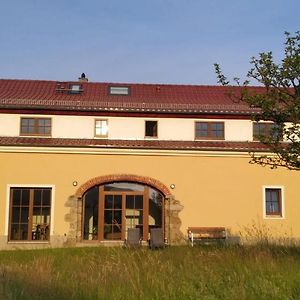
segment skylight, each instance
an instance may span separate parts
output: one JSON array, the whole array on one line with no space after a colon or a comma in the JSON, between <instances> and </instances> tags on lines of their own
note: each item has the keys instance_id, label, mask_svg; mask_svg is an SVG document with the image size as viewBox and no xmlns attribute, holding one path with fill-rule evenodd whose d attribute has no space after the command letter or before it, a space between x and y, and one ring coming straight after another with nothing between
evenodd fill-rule
<instances>
[{"instance_id":1,"label":"skylight","mask_svg":"<svg viewBox=\"0 0 300 300\"><path fill-rule=\"evenodd\" d=\"M129 95L129 87L115 86L110 86L109 89L109 94L112 95Z\"/></svg>"},{"instance_id":2,"label":"skylight","mask_svg":"<svg viewBox=\"0 0 300 300\"><path fill-rule=\"evenodd\" d=\"M72 84L70 87L70 93L76 93L74 94L79 93L83 90L81 90L81 85L77 84Z\"/></svg>"}]
</instances>

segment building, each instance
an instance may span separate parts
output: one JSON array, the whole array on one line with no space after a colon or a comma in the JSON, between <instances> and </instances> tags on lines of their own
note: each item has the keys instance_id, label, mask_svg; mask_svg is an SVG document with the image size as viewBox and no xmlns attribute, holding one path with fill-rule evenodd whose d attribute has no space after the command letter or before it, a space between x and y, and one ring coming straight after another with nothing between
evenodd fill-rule
<instances>
[{"instance_id":1,"label":"building","mask_svg":"<svg viewBox=\"0 0 300 300\"><path fill-rule=\"evenodd\" d=\"M185 242L188 226L224 226L232 240L265 231L273 237L282 238L300 238L300 228L299 173L281 168L273 170L249 163L249 151L266 152L266 148L256 140L256 133L267 134L272 126L270 122L253 123L252 116L256 110L229 98L224 87L214 86L102 83L89 82L83 75L78 81L64 82L33 80L0 80L0 249L75 246L122 243L126 238L128 228L140 228L141 237L146 243L151 227L163 227L166 239L172 244Z\"/></svg>"}]
</instances>

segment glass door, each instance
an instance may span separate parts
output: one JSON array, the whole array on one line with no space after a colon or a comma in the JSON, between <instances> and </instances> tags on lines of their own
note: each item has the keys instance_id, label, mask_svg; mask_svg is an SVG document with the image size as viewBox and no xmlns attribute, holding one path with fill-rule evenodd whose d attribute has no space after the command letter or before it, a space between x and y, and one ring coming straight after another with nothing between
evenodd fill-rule
<instances>
[{"instance_id":1,"label":"glass door","mask_svg":"<svg viewBox=\"0 0 300 300\"><path fill-rule=\"evenodd\" d=\"M139 228L140 230L140 237L143 237L143 196L142 194L138 195L131 195L125 194L126 200L125 220L126 232L126 236L127 238L127 234L128 228Z\"/></svg>"},{"instance_id":2,"label":"glass door","mask_svg":"<svg viewBox=\"0 0 300 300\"><path fill-rule=\"evenodd\" d=\"M122 228L123 230L122 214L122 210L123 206L122 202L122 194L105 194L104 197L104 239L107 240L121 240L122 238L123 233Z\"/></svg>"}]
</instances>

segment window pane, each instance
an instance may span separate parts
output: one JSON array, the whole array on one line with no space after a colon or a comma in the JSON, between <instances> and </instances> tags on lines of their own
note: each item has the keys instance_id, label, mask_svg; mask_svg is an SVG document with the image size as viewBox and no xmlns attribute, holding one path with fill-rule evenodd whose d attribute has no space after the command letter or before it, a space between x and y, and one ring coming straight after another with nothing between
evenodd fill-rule
<instances>
[{"instance_id":1,"label":"window pane","mask_svg":"<svg viewBox=\"0 0 300 300\"><path fill-rule=\"evenodd\" d=\"M34 131L34 118L21 118L21 133L33 133Z\"/></svg>"},{"instance_id":2,"label":"window pane","mask_svg":"<svg viewBox=\"0 0 300 300\"><path fill-rule=\"evenodd\" d=\"M41 210L41 223L45 224L49 224L50 222L50 207L43 207Z\"/></svg>"},{"instance_id":3,"label":"window pane","mask_svg":"<svg viewBox=\"0 0 300 300\"><path fill-rule=\"evenodd\" d=\"M22 206L29 206L29 204L30 190L28 189L23 189L21 193L22 200L21 202Z\"/></svg>"},{"instance_id":4,"label":"window pane","mask_svg":"<svg viewBox=\"0 0 300 300\"><path fill-rule=\"evenodd\" d=\"M20 207L13 207L12 212L11 219L12 217L12 223L19 223L20 219L21 209Z\"/></svg>"},{"instance_id":5,"label":"window pane","mask_svg":"<svg viewBox=\"0 0 300 300\"><path fill-rule=\"evenodd\" d=\"M44 130L45 135L46 134L50 134L51 132L51 127L45 127Z\"/></svg>"},{"instance_id":6,"label":"window pane","mask_svg":"<svg viewBox=\"0 0 300 300\"><path fill-rule=\"evenodd\" d=\"M131 209L135 208L134 207L134 196L132 195L126 195L126 208Z\"/></svg>"},{"instance_id":7,"label":"window pane","mask_svg":"<svg viewBox=\"0 0 300 300\"><path fill-rule=\"evenodd\" d=\"M135 209L143 209L143 197L142 195L139 195L135 196Z\"/></svg>"},{"instance_id":8,"label":"window pane","mask_svg":"<svg viewBox=\"0 0 300 300\"><path fill-rule=\"evenodd\" d=\"M45 120L43 119L38 119L38 127L44 127L45 125Z\"/></svg>"},{"instance_id":9,"label":"window pane","mask_svg":"<svg viewBox=\"0 0 300 300\"><path fill-rule=\"evenodd\" d=\"M113 215L112 210L105 210L104 215L104 220L105 224L112 224L113 222Z\"/></svg>"},{"instance_id":10,"label":"window pane","mask_svg":"<svg viewBox=\"0 0 300 300\"><path fill-rule=\"evenodd\" d=\"M34 193L34 206L40 206L42 203L42 190L35 190Z\"/></svg>"},{"instance_id":11,"label":"window pane","mask_svg":"<svg viewBox=\"0 0 300 300\"><path fill-rule=\"evenodd\" d=\"M266 201L266 214L276 214L281 215L281 196L280 189L266 189L265 193L267 194L265 195Z\"/></svg>"},{"instance_id":12,"label":"window pane","mask_svg":"<svg viewBox=\"0 0 300 300\"><path fill-rule=\"evenodd\" d=\"M208 123L206 122L196 122L196 137L208 137Z\"/></svg>"},{"instance_id":13,"label":"window pane","mask_svg":"<svg viewBox=\"0 0 300 300\"><path fill-rule=\"evenodd\" d=\"M122 196L120 195L115 195L114 198L114 209L121 209L122 207Z\"/></svg>"},{"instance_id":14,"label":"window pane","mask_svg":"<svg viewBox=\"0 0 300 300\"><path fill-rule=\"evenodd\" d=\"M10 239L13 240L27 240L28 238L28 225L26 224L12 224L11 228L11 232Z\"/></svg>"},{"instance_id":15,"label":"window pane","mask_svg":"<svg viewBox=\"0 0 300 300\"><path fill-rule=\"evenodd\" d=\"M120 210L116 210L115 209L114 214L113 224L122 224L122 211Z\"/></svg>"},{"instance_id":16,"label":"window pane","mask_svg":"<svg viewBox=\"0 0 300 300\"><path fill-rule=\"evenodd\" d=\"M12 205L21 205L21 190L17 189L13 189L11 190L12 194Z\"/></svg>"},{"instance_id":17,"label":"window pane","mask_svg":"<svg viewBox=\"0 0 300 300\"><path fill-rule=\"evenodd\" d=\"M113 196L111 195L106 195L105 198L105 209L109 209L113 208Z\"/></svg>"},{"instance_id":18,"label":"window pane","mask_svg":"<svg viewBox=\"0 0 300 300\"><path fill-rule=\"evenodd\" d=\"M87 240L93 240L98 239L98 211L99 193L99 189L100 188L96 187L88 191L84 197L84 235L84 239Z\"/></svg>"},{"instance_id":19,"label":"window pane","mask_svg":"<svg viewBox=\"0 0 300 300\"><path fill-rule=\"evenodd\" d=\"M44 189L43 192L42 205L45 206L50 206L51 202L51 190L49 189Z\"/></svg>"},{"instance_id":20,"label":"window pane","mask_svg":"<svg viewBox=\"0 0 300 300\"><path fill-rule=\"evenodd\" d=\"M29 207L23 207L21 208L20 217L20 222L23 223L28 223L29 219Z\"/></svg>"},{"instance_id":21,"label":"window pane","mask_svg":"<svg viewBox=\"0 0 300 300\"><path fill-rule=\"evenodd\" d=\"M117 183L105 184L104 187L104 191L139 191L143 192L144 190L144 186L140 184L125 182L115 182Z\"/></svg>"},{"instance_id":22,"label":"window pane","mask_svg":"<svg viewBox=\"0 0 300 300\"><path fill-rule=\"evenodd\" d=\"M224 124L222 123L211 123L211 127L212 129L211 133L212 137L215 137L220 138L224 136Z\"/></svg>"}]
</instances>

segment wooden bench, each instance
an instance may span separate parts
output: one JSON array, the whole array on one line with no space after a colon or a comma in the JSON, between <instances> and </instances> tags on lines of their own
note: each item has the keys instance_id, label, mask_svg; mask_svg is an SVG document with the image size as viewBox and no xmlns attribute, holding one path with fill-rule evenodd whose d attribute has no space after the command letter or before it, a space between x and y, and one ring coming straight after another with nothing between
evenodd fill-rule
<instances>
[{"instance_id":1,"label":"wooden bench","mask_svg":"<svg viewBox=\"0 0 300 300\"><path fill-rule=\"evenodd\" d=\"M207 243L225 241L226 237L227 237L225 227L188 227L188 243L193 247L195 243L199 242L202 243Z\"/></svg>"}]
</instances>

